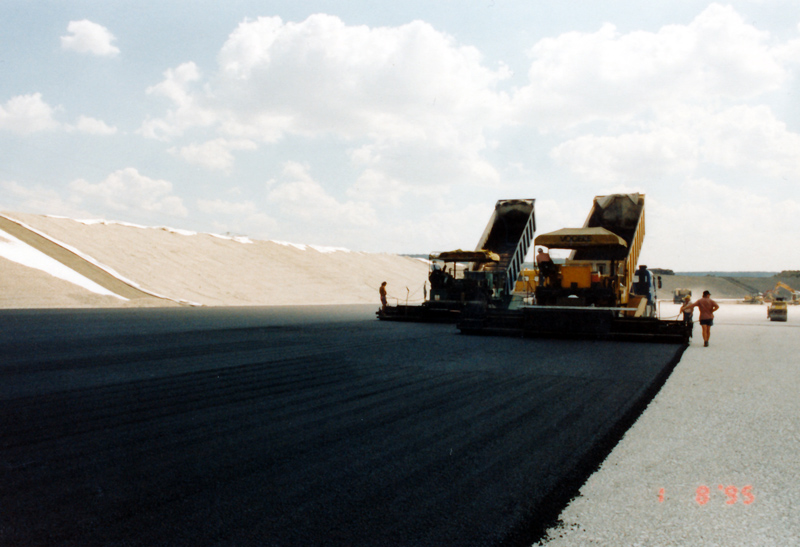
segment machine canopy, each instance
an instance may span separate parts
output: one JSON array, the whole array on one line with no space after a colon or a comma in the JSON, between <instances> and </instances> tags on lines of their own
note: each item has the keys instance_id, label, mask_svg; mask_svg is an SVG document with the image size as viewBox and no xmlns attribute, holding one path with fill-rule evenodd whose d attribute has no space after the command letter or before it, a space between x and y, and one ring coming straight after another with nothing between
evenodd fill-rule
<instances>
[{"instance_id":1,"label":"machine canopy","mask_svg":"<svg viewBox=\"0 0 800 547\"><path fill-rule=\"evenodd\" d=\"M540 235L535 238L534 245L541 245L549 248L566 249L578 249L587 247L604 246L610 246L627 247L626 241L616 234L602 227L591 227L589 228L565 228L552 232Z\"/></svg>"},{"instance_id":2,"label":"machine canopy","mask_svg":"<svg viewBox=\"0 0 800 547\"><path fill-rule=\"evenodd\" d=\"M473 251L466 251L459 249L452 251L444 252L436 254L431 254L429 257L430 260L439 260L447 262L475 262L479 263L492 262L499 262L500 258L498 254L487 250Z\"/></svg>"}]
</instances>

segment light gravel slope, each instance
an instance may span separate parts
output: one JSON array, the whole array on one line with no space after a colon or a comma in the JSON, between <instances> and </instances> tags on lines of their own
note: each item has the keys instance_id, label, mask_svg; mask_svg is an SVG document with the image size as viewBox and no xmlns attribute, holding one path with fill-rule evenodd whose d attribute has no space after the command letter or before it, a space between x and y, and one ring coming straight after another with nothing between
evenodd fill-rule
<instances>
[{"instance_id":1,"label":"light gravel slope","mask_svg":"<svg viewBox=\"0 0 800 547\"><path fill-rule=\"evenodd\" d=\"M724 305L717 313L709 347L703 348L699 325L695 326L694 339L664 387L599 469L581 489L581 494L561 513L561 526L551 529L544 543L549 547L593 545L624 546L729 546L783 546L800 544L800 497L796 496L800 454L800 307L790 307L788 323L770 322L766 317L766 306ZM663 313L672 313L671 305L664 305Z\"/></svg>"}]
</instances>

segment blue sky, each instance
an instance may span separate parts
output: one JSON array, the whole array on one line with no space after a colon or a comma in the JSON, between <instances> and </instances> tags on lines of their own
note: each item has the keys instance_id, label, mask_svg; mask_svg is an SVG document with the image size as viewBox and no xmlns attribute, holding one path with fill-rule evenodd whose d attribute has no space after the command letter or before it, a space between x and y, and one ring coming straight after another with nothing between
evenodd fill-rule
<instances>
[{"instance_id":1,"label":"blue sky","mask_svg":"<svg viewBox=\"0 0 800 547\"><path fill-rule=\"evenodd\" d=\"M800 196L800 14L791 1L760 0L717 3L682 0L666 2L447 1L103 2L5 0L0 6L0 200L2 210L113 220L379 252L423 253L475 246L497 198L536 198L538 233L582 225L595 195L637 191L647 195L647 228L642 263L679 270L800 270L799 232Z\"/></svg>"}]
</instances>

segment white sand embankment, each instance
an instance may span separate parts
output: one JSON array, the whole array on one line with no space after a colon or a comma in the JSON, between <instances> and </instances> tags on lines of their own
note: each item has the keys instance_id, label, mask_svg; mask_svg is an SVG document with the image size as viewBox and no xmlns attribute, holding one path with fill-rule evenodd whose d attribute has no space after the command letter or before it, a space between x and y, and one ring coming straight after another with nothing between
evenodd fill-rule
<instances>
[{"instance_id":1,"label":"white sand embankment","mask_svg":"<svg viewBox=\"0 0 800 547\"><path fill-rule=\"evenodd\" d=\"M148 228L110 223L84 223L69 219L27 214L5 213L9 217L19 221L54 240L74 248L149 292L175 299L207 305L294 305L364 303L379 303L378 289L382 281L387 281L390 298L400 300L421 301L428 266L419 260L390 254L322 250L267 241L244 242L207 234L188 235L164 228ZM97 298L76 286L65 291L65 286L48 279L45 273L0 259L0 269L4 278L10 280L0 292L0 307L65 307L153 305L175 305L169 301L145 299L134 302L120 302L112 297ZM65 292L74 296L64 297Z\"/></svg>"}]
</instances>

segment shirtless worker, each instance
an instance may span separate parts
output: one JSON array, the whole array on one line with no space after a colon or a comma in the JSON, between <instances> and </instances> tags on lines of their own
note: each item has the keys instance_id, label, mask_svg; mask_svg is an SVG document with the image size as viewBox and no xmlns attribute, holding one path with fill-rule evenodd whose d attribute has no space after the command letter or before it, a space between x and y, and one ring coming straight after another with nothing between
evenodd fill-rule
<instances>
[{"instance_id":1,"label":"shirtless worker","mask_svg":"<svg viewBox=\"0 0 800 547\"><path fill-rule=\"evenodd\" d=\"M684 309L692 308L696 307L700 310L700 314L699 318L701 326L704 343L704 347L709 347L710 329L713 324L714 312L719 309L719 305L715 301L710 298L710 292L706 289L703 293L703 297L689 306L685 306Z\"/></svg>"},{"instance_id":2,"label":"shirtless worker","mask_svg":"<svg viewBox=\"0 0 800 547\"><path fill-rule=\"evenodd\" d=\"M537 250L536 261L537 264L541 264L544 262L553 262L548 252L544 251L540 246Z\"/></svg>"},{"instance_id":3,"label":"shirtless worker","mask_svg":"<svg viewBox=\"0 0 800 547\"><path fill-rule=\"evenodd\" d=\"M380 289L379 290L380 298L382 306L382 310L385 312L386 311L387 303L387 293L386 288L387 282L384 281L381 285Z\"/></svg>"},{"instance_id":4,"label":"shirtless worker","mask_svg":"<svg viewBox=\"0 0 800 547\"><path fill-rule=\"evenodd\" d=\"M555 266L548 252L546 252L543 248L537 248L537 253L535 260L542 277L551 281L554 282L554 276L557 274Z\"/></svg>"}]
</instances>

